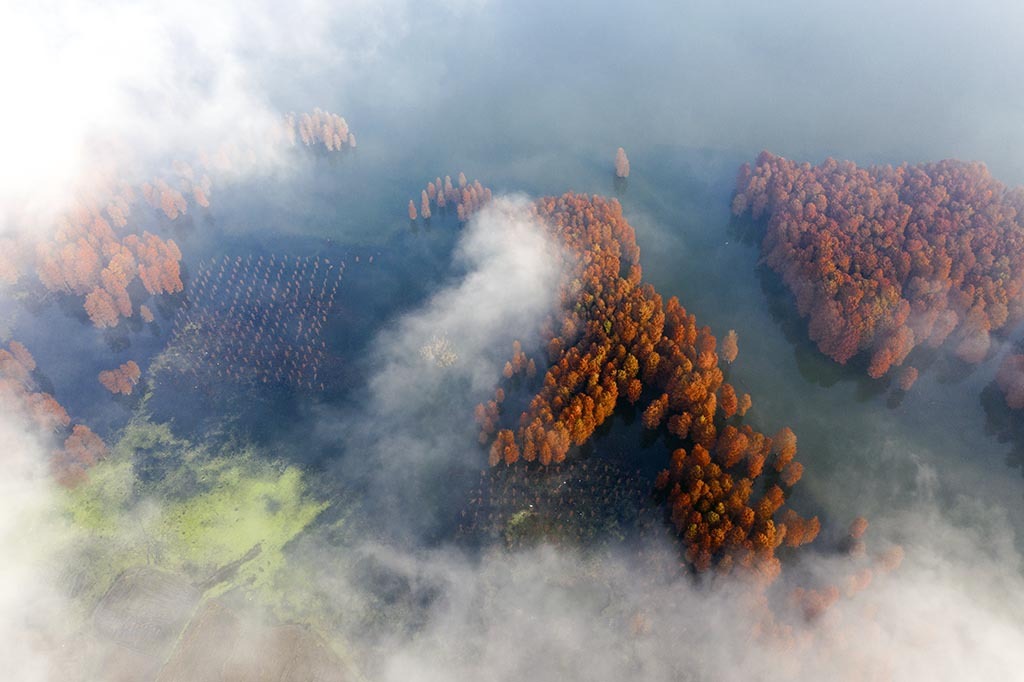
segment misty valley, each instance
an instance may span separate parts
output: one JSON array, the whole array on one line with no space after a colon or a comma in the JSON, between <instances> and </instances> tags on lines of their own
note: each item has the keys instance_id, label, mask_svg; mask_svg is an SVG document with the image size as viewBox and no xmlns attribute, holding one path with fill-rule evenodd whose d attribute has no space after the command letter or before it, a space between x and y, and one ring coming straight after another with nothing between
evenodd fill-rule
<instances>
[{"instance_id":1,"label":"misty valley","mask_svg":"<svg viewBox=\"0 0 1024 682\"><path fill-rule=\"evenodd\" d=\"M25 681L168 682L471 680L1008 680L1024 671L1024 176L1004 123L1019 104L978 72L984 39L965 37L964 57L932 55L994 112L983 116L922 63L908 65L909 84L884 67L891 35L857 13L784 3L778 8L556 7L537 2L358 3L208 8L188 1L177 7L59 7L52 31L42 9L13 9L3 42L39 60L41 121L19 115L0 189L0 603L0 678ZM975 19L957 10L919 28L948 37L998 12L988 7ZM1010 65L1017 42L997 31L989 49ZM792 75L808 53L823 54L799 88ZM616 44L597 46L574 35L606 35L615 26ZM69 94L63 111L44 95L58 84ZM34 80L16 77L29 103Z\"/></svg>"}]
</instances>

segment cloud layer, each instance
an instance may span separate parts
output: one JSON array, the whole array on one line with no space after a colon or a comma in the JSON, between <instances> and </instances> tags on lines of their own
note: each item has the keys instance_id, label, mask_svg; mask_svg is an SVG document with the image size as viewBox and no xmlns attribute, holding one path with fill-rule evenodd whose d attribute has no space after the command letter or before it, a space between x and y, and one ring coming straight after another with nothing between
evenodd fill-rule
<instances>
[{"instance_id":1,"label":"cloud layer","mask_svg":"<svg viewBox=\"0 0 1024 682\"><path fill-rule=\"evenodd\" d=\"M410 523L418 533L438 521L435 510L415 504L427 486L436 486L438 473L451 466L463 471L478 468L481 451L476 442L477 428L472 416L475 404L492 397L495 382L515 340L535 328L557 302L557 278L562 257L532 216L525 198L497 198L470 220L454 254L455 269L463 275L434 293L424 305L387 325L373 345L375 352L368 361L373 368L365 404L354 413L322 420L320 427L326 439L339 439L349 454L341 464L341 476L369 479L371 500L386 501L382 506L398 516L398 528ZM452 355L447 361L439 357L437 347Z\"/></svg>"}]
</instances>

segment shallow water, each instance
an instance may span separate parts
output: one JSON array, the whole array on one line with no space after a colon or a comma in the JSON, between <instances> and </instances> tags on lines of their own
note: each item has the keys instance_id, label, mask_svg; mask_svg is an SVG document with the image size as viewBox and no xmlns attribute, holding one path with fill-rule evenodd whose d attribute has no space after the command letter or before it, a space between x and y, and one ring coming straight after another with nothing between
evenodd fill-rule
<instances>
[{"instance_id":1,"label":"shallow water","mask_svg":"<svg viewBox=\"0 0 1024 682\"><path fill-rule=\"evenodd\" d=\"M186 274L211 257L265 253L329 255L349 263L325 336L332 359L328 390L314 395L237 389L213 402L262 405L250 417L252 434L276 443L284 454L317 465L347 455L325 443L307 440L308 424L324 406L344 410L361 403L374 338L392 320L459 276L449 259L460 229L452 216L409 224L404 207L431 179L462 170L497 192L539 196L573 190L618 196L637 234L645 276L665 298L674 295L719 337L732 327L739 332L740 356L727 373L731 382L754 398L747 421L769 433L789 424L798 435L805 474L793 497L796 508L817 512L837 528L859 513L875 519L928 498L953 506L961 493L980 497L1016 529L1024 529L1024 479L1011 450L986 423L1006 417L997 400L981 401L999 360L968 369L939 355L926 365L916 386L905 396L865 377L861 367L839 367L816 351L776 278L758 265L756 228L733 221L728 206L736 168L766 147L814 161L835 153L863 163L991 154L992 167L1012 173L1020 169L985 140L953 135L960 127L935 120L916 136L906 135L917 107L901 100L892 129L865 133L884 112L880 103L866 104L860 120L836 116L826 97L808 98L785 75L801 56L765 42L764 21L787 37L799 31L756 9L735 17L724 10L637 8L630 26L616 24L617 6L599 3L585 16L545 3L499 3L485 11L467 10L455 22L446 15L405 17L414 27L406 43L360 65L322 66L305 77L323 84L312 103L345 115L359 138L359 148L336 155L296 153L290 168L271 175L214 186L210 210L196 210L170 231L183 249ZM176 298L156 305L157 325L104 332L93 330L72 304L17 311L13 332L35 355L56 396L72 414L109 436L129 417L134 401L107 397L95 373L134 358L145 369L169 338ZM655 472L668 446L641 435L639 425L623 413L589 447ZM272 88L283 109L301 109L310 94L286 77ZM611 171L614 150L625 145L633 167L628 183L615 183ZM835 72L848 76L842 61L831 57L810 69L823 82ZM732 41L719 45L699 29L733 22ZM629 52L597 38L615 26ZM157 410L172 418L177 394ZM768 67L756 60L767 53L775 58ZM751 72L731 77L744 62ZM800 36L810 46L825 38Z\"/></svg>"}]
</instances>

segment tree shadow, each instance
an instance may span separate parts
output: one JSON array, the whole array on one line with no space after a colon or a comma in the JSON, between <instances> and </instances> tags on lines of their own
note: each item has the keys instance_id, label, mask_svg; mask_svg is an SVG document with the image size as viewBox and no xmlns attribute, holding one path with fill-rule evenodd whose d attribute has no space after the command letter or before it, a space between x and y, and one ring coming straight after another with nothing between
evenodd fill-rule
<instances>
[{"instance_id":1,"label":"tree shadow","mask_svg":"<svg viewBox=\"0 0 1024 682\"><path fill-rule=\"evenodd\" d=\"M1020 469L1024 474L1024 414L1019 410L1013 410L1006 403L1002 392L993 381L981 392L980 401L986 416L985 430L986 434L993 436L1001 443L1010 445L1011 449L1006 458L1006 463L1008 467Z\"/></svg>"}]
</instances>

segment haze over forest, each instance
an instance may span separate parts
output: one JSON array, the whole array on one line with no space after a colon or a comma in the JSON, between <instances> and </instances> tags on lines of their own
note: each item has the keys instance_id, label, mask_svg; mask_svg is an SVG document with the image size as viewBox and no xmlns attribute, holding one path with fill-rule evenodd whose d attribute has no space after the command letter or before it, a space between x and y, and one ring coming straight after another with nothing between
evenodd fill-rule
<instances>
[{"instance_id":1,"label":"haze over forest","mask_svg":"<svg viewBox=\"0 0 1024 682\"><path fill-rule=\"evenodd\" d=\"M1020 678L1024 665L1024 98L1023 8L1012 2L545 3L492 0L113 3L50 0L8 8L0 25L0 68L8 95L0 132L0 501L0 667L11 680L139 680L996 680Z\"/></svg>"}]
</instances>

